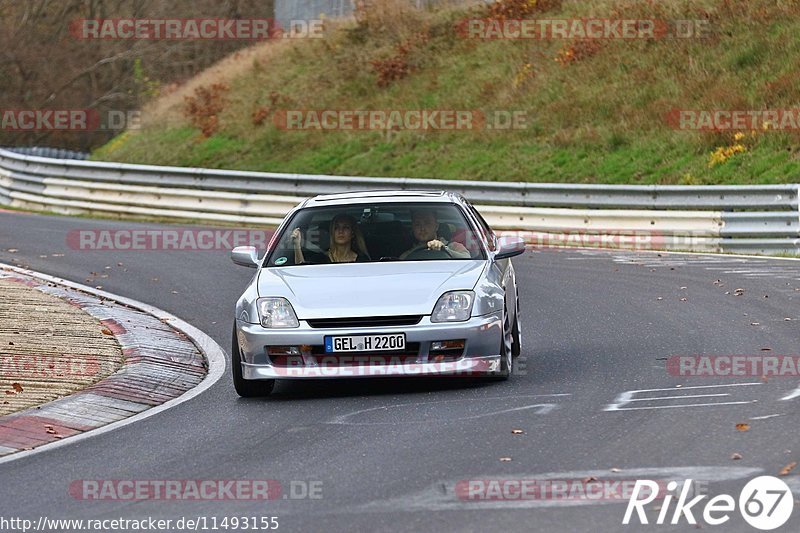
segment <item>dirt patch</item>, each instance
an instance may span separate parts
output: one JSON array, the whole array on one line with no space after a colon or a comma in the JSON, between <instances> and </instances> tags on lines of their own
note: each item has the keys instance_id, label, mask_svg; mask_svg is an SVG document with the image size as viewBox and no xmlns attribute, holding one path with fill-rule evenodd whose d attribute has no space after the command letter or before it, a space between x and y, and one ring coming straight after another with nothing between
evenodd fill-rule
<instances>
[{"instance_id":1,"label":"dirt patch","mask_svg":"<svg viewBox=\"0 0 800 533\"><path fill-rule=\"evenodd\" d=\"M79 308L63 300L16 281L0 279L0 416L36 406L79 391L110 375L122 366L124 359L121 347L111 331L98 320Z\"/></svg>"}]
</instances>

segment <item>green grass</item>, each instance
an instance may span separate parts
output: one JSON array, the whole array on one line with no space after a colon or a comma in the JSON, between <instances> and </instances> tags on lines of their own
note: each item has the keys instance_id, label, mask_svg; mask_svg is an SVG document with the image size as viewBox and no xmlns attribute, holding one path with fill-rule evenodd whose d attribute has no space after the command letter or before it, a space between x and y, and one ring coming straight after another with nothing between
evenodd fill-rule
<instances>
[{"instance_id":1,"label":"green grass","mask_svg":"<svg viewBox=\"0 0 800 533\"><path fill-rule=\"evenodd\" d=\"M555 61L571 41L481 41L460 39L453 31L454 23L470 15L464 10L417 12L383 22L340 27L324 38L280 44L286 49L267 62L250 66L233 79L225 79L230 88L217 132L207 139L184 118L178 121L149 117L151 126L113 140L94 154L94 159L155 164L287 172L531 182L670 184L753 184L797 182L800 171L800 133L757 132L742 141L747 150L709 168L710 152L735 143L732 132L709 133L674 130L663 117L670 109L796 109L800 85L800 2L770 0L640 3L618 0L587 2L564 2L562 9L537 16L563 18L580 16L709 20L712 36L705 39L663 39L652 41L602 41L599 49L565 65ZM527 129L460 132L284 131L273 126L272 113L278 109L457 109L525 111L528 119ZM396 45L409 39L413 44L407 59L412 74L385 87L379 87L370 61L396 56ZM252 114L260 106L269 106L270 114L261 126L253 123ZM520 76L525 64L531 64L531 77ZM183 116L180 103L171 115Z\"/></svg>"}]
</instances>

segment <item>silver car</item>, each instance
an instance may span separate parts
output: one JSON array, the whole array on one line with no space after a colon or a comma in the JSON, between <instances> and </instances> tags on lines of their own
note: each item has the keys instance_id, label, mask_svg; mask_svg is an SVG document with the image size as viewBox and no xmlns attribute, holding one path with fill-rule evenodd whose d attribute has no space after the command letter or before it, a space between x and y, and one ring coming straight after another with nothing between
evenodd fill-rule
<instances>
[{"instance_id":1,"label":"silver car","mask_svg":"<svg viewBox=\"0 0 800 533\"><path fill-rule=\"evenodd\" d=\"M524 253L525 241L514 237L497 237L475 208L459 195L447 192L371 191L318 196L303 202L285 217L261 260L255 247L236 247L232 252L232 262L258 270L236 305L231 351L234 388L243 398L270 394L277 379L295 379L398 376L476 376L506 379L512 372L514 359L521 351L518 292L511 257Z\"/></svg>"}]
</instances>

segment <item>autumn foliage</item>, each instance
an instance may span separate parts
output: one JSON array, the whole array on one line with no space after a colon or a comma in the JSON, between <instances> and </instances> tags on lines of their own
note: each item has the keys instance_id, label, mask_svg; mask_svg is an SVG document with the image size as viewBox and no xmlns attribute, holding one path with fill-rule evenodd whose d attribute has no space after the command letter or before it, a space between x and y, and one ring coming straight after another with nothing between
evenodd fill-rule
<instances>
[{"instance_id":1,"label":"autumn foliage","mask_svg":"<svg viewBox=\"0 0 800 533\"><path fill-rule=\"evenodd\" d=\"M201 130L202 135L207 138L213 135L219 128L219 114L224 110L226 103L226 94L230 89L228 85L223 83L216 83L208 87L198 87L195 91L194 96L189 96L185 98L184 114L193 126Z\"/></svg>"}]
</instances>

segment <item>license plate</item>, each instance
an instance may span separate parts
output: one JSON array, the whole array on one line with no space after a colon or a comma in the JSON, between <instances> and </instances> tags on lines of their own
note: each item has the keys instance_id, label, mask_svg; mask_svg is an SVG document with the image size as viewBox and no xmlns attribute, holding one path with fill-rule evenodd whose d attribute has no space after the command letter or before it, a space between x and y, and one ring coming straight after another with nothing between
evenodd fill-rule
<instances>
[{"instance_id":1,"label":"license plate","mask_svg":"<svg viewBox=\"0 0 800 533\"><path fill-rule=\"evenodd\" d=\"M381 334L377 335L353 336L325 336L325 353L372 351L380 351L401 350L405 349L405 334Z\"/></svg>"}]
</instances>

